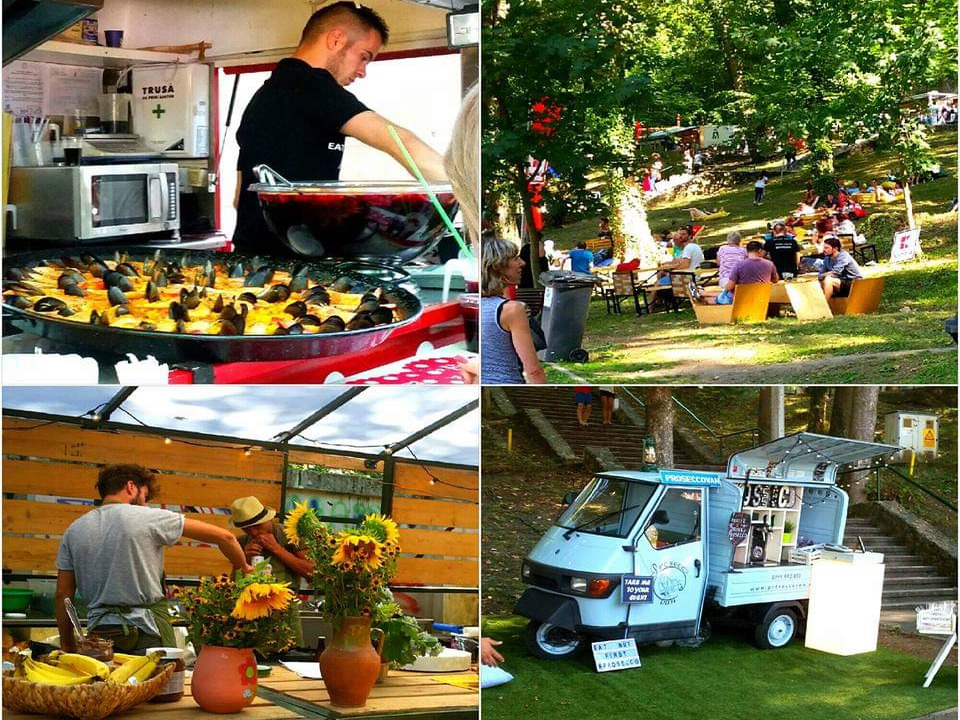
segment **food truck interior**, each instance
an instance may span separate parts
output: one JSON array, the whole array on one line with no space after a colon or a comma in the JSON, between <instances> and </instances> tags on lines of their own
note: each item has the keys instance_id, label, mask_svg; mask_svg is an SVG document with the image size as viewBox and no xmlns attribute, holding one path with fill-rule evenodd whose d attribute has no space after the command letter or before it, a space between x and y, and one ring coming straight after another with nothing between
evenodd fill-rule
<instances>
[{"instance_id":1,"label":"food truck interior","mask_svg":"<svg viewBox=\"0 0 960 720\"><path fill-rule=\"evenodd\" d=\"M188 0L105 0L22 2L5 3L3 18L4 184L4 265L25 272L5 278L4 353L71 352L100 361L102 380L113 380L111 366L128 351L142 358L147 350L162 362L196 364L199 369L168 377L172 382L317 382L355 375L413 356L424 341L437 348L463 342L465 327L455 292L464 289L464 271L452 233L434 207L456 212L450 189L434 189L439 203L395 160L348 137L338 187L317 189L318 183L302 183L292 193L282 177L262 176L286 198L285 208L311 206L311 213L296 220L324 241L303 251L302 262L290 244L287 220L275 217L277 257L239 258L232 250L237 151L236 130L247 102L281 59L293 53L308 16L325 3ZM144 291L137 279L147 269L182 267L192 288L199 272L246 278L262 266L314 279L317 265L331 282L344 278L337 292L375 294L393 315L376 325L388 325L390 340L366 327L326 327L302 321L288 338L257 351L222 352L213 348L242 344L251 334L271 334L275 326L247 322L191 327L189 315L179 332L209 340L216 334L240 334L219 343L142 337L164 329L118 317L112 299L101 298L111 317L78 306L86 284L78 277L73 298L58 296L37 310L35 288L27 284L34 268L50 261L64 265L83 276L94 265L94 279L128 260L134 293ZM440 153L446 151L462 95L478 77L476 9L460 0L372 0L369 4L390 25L390 39L365 76L350 85L350 91L375 111L412 131ZM387 286L408 292L415 301L399 308L382 297ZM364 217L338 222L345 204L363 208ZM352 335L350 342L316 342L319 335ZM306 203L315 192L327 194L326 204ZM314 360L294 366L263 363ZM368 357L345 357L377 347ZM11 306L10 296L26 295Z\"/></svg>"}]
</instances>

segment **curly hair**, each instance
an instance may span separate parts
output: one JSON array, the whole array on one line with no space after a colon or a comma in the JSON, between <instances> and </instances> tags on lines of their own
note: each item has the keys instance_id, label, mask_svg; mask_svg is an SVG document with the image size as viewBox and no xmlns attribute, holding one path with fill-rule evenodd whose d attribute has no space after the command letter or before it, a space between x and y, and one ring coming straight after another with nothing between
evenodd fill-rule
<instances>
[{"instance_id":1,"label":"curly hair","mask_svg":"<svg viewBox=\"0 0 960 720\"><path fill-rule=\"evenodd\" d=\"M95 486L102 499L123 489L128 481L132 481L139 488L148 486L148 500L156 497L159 493L159 484L154 472L136 464L116 464L104 466L100 471L97 482Z\"/></svg>"},{"instance_id":2,"label":"curly hair","mask_svg":"<svg viewBox=\"0 0 960 720\"><path fill-rule=\"evenodd\" d=\"M486 297L500 297L505 289L509 284L503 276L503 271L509 262L519 256L519 251L515 243L509 240L495 237L488 237L483 239L481 257L481 296Z\"/></svg>"}]
</instances>

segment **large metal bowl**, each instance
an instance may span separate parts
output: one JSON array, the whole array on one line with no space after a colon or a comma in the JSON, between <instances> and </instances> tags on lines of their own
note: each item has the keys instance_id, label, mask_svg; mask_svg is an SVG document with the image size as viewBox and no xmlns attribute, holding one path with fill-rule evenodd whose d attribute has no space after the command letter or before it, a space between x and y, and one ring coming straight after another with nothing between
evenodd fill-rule
<instances>
[{"instance_id":1,"label":"large metal bowl","mask_svg":"<svg viewBox=\"0 0 960 720\"><path fill-rule=\"evenodd\" d=\"M406 263L431 250L441 238L445 225L424 187L416 182L288 182L267 168L259 172L261 182L250 186L250 190L257 192L266 222L274 234L295 254L314 258L370 258L382 263ZM457 212L457 202L449 184L431 183L430 188L450 218Z\"/></svg>"}]
</instances>

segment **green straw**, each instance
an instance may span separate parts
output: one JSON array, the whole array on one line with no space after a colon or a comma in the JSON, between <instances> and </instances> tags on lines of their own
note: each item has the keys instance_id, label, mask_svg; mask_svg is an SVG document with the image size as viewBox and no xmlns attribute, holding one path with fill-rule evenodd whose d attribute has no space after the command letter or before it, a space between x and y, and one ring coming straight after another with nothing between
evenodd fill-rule
<instances>
[{"instance_id":1,"label":"green straw","mask_svg":"<svg viewBox=\"0 0 960 720\"><path fill-rule=\"evenodd\" d=\"M472 252L454 225L424 177L393 126L388 124L387 129L390 135L397 144L411 171L427 192L433 204L447 227L467 257L471 259L474 257Z\"/></svg>"}]
</instances>

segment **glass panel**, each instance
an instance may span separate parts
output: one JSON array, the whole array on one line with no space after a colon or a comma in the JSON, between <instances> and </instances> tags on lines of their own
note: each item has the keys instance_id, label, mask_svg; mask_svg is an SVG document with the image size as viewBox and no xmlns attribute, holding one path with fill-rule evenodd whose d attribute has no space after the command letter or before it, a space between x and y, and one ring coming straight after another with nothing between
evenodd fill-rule
<instances>
[{"instance_id":1,"label":"glass panel","mask_svg":"<svg viewBox=\"0 0 960 720\"><path fill-rule=\"evenodd\" d=\"M657 549L662 549L685 543L700 540L701 498L702 491L682 488L671 488L664 496L644 531L645 538Z\"/></svg>"},{"instance_id":2,"label":"glass panel","mask_svg":"<svg viewBox=\"0 0 960 720\"><path fill-rule=\"evenodd\" d=\"M627 537L656 488L656 484L598 477L593 479L581 493L570 507L566 509L557 521L559 526L597 534L615 537Z\"/></svg>"}]
</instances>

